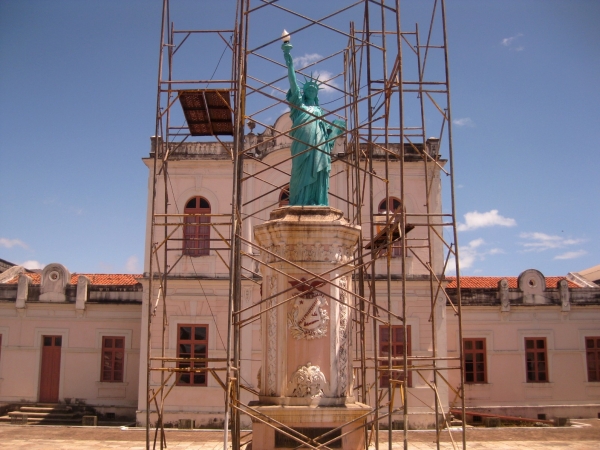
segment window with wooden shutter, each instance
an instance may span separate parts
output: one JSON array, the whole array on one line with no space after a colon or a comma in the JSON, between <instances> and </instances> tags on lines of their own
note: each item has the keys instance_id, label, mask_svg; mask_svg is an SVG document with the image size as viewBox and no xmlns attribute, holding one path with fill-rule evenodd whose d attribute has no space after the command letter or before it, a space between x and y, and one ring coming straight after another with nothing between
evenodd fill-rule
<instances>
[{"instance_id":1,"label":"window with wooden shutter","mask_svg":"<svg viewBox=\"0 0 600 450\"><path fill-rule=\"evenodd\" d=\"M209 203L204 197L192 197L186 204L184 211L185 216L184 221L183 254L191 256L200 256L209 255L210 251L210 218L211 208Z\"/></svg>"},{"instance_id":2,"label":"window with wooden shutter","mask_svg":"<svg viewBox=\"0 0 600 450\"><path fill-rule=\"evenodd\" d=\"M391 350L392 362L392 380L405 381L404 364L404 327L401 325L395 325L390 327L386 325L381 325L379 329L379 358L387 358ZM384 388L390 386L390 372L386 369L389 367L387 359L379 359L379 370L380 387ZM407 331L407 355L411 356L411 328L409 324ZM410 371L408 372L407 383L408 387L412 387L412 375ZM390 337L390 330L391 332L391 340Z\"/></svg>"},{"instance_id":3,"label":"window with wooden shutter","mask_svg":"<svg viewBox=\"0 0 600 450\"><path fill-rule=\"evenodd\" d=\"M546 338L525 338L526 368L526 382L549 382L547 356L547 347Z\"/></svg>"},{"instance_id":4,"label":"window with wooden shutter","mask_svg":"<svg viewBox=\"0 0 600 450\"><path fill-rule=\"evenodd\" d=\"M463 339L463 352L465 361L465 365L464 369L465 373L465 383L487 383L486 356L486 340L483 338L470 338L466 339Z\"/></svg>"},{"instance_id":5,"label":"window with wooden shutter","mask_svg":"<svg viewBox=\"0 0 600 450\"><path fill-rule=\"evenodd\" d=\"M587 375L588 382L600 382L600 337L585 337L586 351Z\"/></svg>"},{"instance_id":6,"label":"window with wooden shutter","mask_svg":"<svg viewBox=\"0 0 600 450\"><path fill-rule=\"evenodd\" d=\"M102 339L102 364L101 381L106 382L123 382L124 368L125 338L123 337L105 336Z\"/></svg>"},{"instance_id":7,"label":"window with wooden shutter","mask_svg":"<svg viewBox=\"0 0 600 450\"><path fill-rule=\"evenodd\" d=\"M207 386L207 377L205 371L194 371L197 369L207 367L206 362L192 361L196 358L208 358L207 350L208 346L208 325L179 325L178 329L177 358L189 358L191 361L181 361L176 364L178 368L190 369L189 372L178 372L177 386Z\"/></svg>"}]
</instances>

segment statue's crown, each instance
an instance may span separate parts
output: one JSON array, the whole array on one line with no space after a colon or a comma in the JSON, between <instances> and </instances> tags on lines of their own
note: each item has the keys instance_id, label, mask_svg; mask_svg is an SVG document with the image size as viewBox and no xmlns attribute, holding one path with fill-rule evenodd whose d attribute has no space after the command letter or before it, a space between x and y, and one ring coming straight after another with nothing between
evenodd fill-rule
<instances>
[{"instance_id":1,"label":"statue's crown","mask_svg":"<svg viewBox=\"0 0 600 450\"><path fill-rule=\"evenodd\" d=\"M310 79L307 79L305 75L304 79L303 90L305 90L309 87L314 87L318 92L320 84L318 75L317 78L313 78L312 72L311 71Z\"/></svg>"}]
</instances>

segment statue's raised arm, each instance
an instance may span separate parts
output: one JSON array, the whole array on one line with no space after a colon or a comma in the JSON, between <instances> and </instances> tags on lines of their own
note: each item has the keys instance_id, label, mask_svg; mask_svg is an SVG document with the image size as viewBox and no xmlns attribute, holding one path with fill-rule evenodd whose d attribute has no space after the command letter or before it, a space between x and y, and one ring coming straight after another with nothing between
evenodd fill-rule
<instances>
[{"instance_id":1,"label":"statue's raised arm","mask_svg":"<svg viewBox=\"0 0 600 450\"><path fill-rule=\"evenodd\" d=\"M284 55L285 62L288 69L288 77L290 85L290 90L297 93L299 90L297 83L295 71L292 57L290 52L293 47L289 42L283 42L282 48Z\"/></svg>"}]
</instances>

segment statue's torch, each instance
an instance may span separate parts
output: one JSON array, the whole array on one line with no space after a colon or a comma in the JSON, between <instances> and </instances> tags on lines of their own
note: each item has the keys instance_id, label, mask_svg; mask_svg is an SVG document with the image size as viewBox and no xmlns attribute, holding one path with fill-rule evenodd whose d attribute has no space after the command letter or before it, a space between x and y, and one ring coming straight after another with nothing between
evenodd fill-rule
<instances>
[{"instance_id":1,"label":"statue's torch","mask_svg":"<svg viewBox=\"0 0 600 450\"><path fill-rule=\"evenodd\" d=\"M289 54L290 50L293 48L290 42L291 38L290 34L284 29L282 33L281 37L283 44L282 43L282 48L285 54Z\"/></svg>"}]
</instances>

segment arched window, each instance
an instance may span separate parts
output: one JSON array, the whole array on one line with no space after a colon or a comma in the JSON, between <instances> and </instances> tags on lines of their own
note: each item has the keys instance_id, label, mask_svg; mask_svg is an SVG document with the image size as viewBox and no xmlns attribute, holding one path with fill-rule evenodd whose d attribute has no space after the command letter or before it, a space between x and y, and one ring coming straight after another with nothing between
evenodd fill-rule
<instances>
[{"instance_id":1,"label":"arched window","mask_svg":"<svg viewBox=\"0 0 600 450\"><path fill-rule=\"evenodd\" d=\"M394 197L389 197L388 202L389 208L386 208L386 201L385 199L381 201L379 205L378 211L381 215L381 213L385 214L386 210L390 211L390 215L399 212L401 212L401 201L398 199Z\"/></svg>"},{"instance_id":2,"label":"arched window","mask_svg":"<svg viewBox=\"0 0 600 450\"><path fill-rule=\"evenodd\" d=\"M289 205L289 184L285 186L284 186L281 191L279 197L279 207L281 207Z\"/></svg>"},{"instance_id":3,"label":"arched window","mask_svg":"<svg viewBox=\"0 0 600 450\"><path fill-rule=\"evenodd\" d=\"M385 223L386 217L386 211L389 211L389 216L402 212L402 204L400 200L394 197L389 197L387 203L385 199L380 202L378 209L378 213L384 215L381 220ZM392 257L401 257L401 244L399 241L392 244Z\"/></svg>"},{"instance_id":4,"label":"arched window","mask_svg":"<svg viewBox=\"0 0 600 450\"><path fill-rule=\"evenodd\" d=\"M202 214L211 214L211 208L209 203L204 197L192 197L186 204L184 211L185 214L195 214L192 216L185 216L184 223L183 254L191 256L198 256L209 255L210 247L210 224L210 217Z\"/></svg>"}]
</instances>

